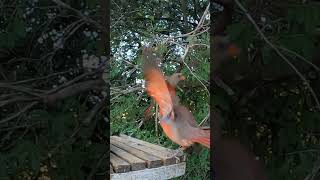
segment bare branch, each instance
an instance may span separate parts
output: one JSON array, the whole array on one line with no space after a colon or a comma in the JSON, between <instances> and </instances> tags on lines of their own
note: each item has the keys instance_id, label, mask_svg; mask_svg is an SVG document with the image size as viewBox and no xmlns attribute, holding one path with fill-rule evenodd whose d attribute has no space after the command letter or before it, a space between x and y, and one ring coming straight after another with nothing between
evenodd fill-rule
<instances>
[{"instance_id":1,"label":"bare branch","mask_svg":"<svg viewBox=\"0 0 320 180\"><path fill-rule=\"evenodd\" d=\"M13 119L18 117L25 112L37 104L39 103L37 102L33 102L29 104L22 109L18 112L13 115L1 120L0 119L0 124L5 123Z\"/></svg>"},{"instance_id":2,"label":"bare branch","mask_svg":"<svg viewBox=\"0 0 320 180\"><path fill-rule=\"evenodd\" d=\"M108 31L107 27L102 26L101 24L90 18L84 15L78 10L74 8L73 8L69 5L59 0L51 0L54 2L58 5L66 9L68 9L74 12L79 16L88 22L93 24L95 25L103 31L105 32L109 32Z\"/></svg>"},{"instance_id":3,"label":"bare branch","mask_svg":"<svg viewBox=\"0 0 320 180\"><path fill-rule=\"evenodd\" d=\"M252 17L248 12L238 0L235 0L235 1L238 6L245 14L248 19L254 26L257 31L265 42L281 57L296 73L307 86L316 103L317 108L320 112L320 103L313 89L310 84L307 80L297 68L282 54L276 46L272 44L269 40L264 34L258 26Z\"/></svg>"}]
</instances>

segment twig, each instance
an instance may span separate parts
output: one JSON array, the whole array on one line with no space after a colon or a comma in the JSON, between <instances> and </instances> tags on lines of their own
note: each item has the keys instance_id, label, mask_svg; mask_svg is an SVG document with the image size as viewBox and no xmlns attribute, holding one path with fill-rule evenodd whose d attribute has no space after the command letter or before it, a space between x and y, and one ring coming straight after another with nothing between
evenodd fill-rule
<instances>
[{"instance_id":1,"label":"twig","mask_svg":"<svg viewBox=\"0 0 320 180\"><path fill-rule=\"evenodd\" d=\"M23 92L23 93L38 97L42 97L40 96L42 95L32 92L36 90L28 88L21 86L17 86L6 83L0 83L0 88L2 88L11 89L19 92ZM38 92L41 91L39 92L43 92L45 91L37 90Z\"/></svg>"},{"instance_id":2,"label":"twig","mask_svg":"<svg viewBox=\"0 0 320 180\"><path fill-rule=\"evenodd\" d=\"M58 87L51 90L46 93L49 94L50 94L55 92L59 90L60 89L64 88L78 81L87 76L89 76L100 72L101 69L97 68L99 69L97 69L94 71L88 72L76 77L76 78L73 79L65 83Z\"/></svg>"},{"instance_id":3,"label":"twig","mask_svg":"<svg viewBox=\"0 0 320 180\"><path fill-rule=\"evenodd\" d=\"M80 21L75 21L72 25L68 25L72 27L69 28L70 30L70 31L66 37L64 38L63 39L62 45L63 43L64 45L67 40L68 39L82 26L87 23L82 19L78 20ZM67 29L67 28L69 27L65 28Z\"/></svg>"},{"instance_id":4,"label":"twig","mask_svg":"<svg viewBox=\"0 0 320 180\"><path fill-rule=\"evenodd\" d=\"M96 172L98 168L103 161L104 159L105 161L105 156L107 155L107 151L105 152L100 156L99 160L94 168L93 167L87 178L87 180L91 180L93 176Z\"/></svg>"},{"instance_id":5,"label":"twig","mask_svg":"<svg viewBox=\"0 0 320 180\"><path fill-rule=\"evenodd\" d=\"M253 25L257 31L266 43L282 58L296 73L307 86L316 103L318 109L320 112L320 103L313 89L307 80L295 66L280 52L276 46L272 44L260 29L254 20L248 12L242 5L238 0L235 0L235 1L238 6L245 14L248 19Z\"/></svg>"},{"instance_id":6,"label":"twig","mask_svg":"<svg viewBox=\"0 0 320 180\"><path fill-rule=\"evenodd\" d=\"M306 150L301 150L288 153L285 155L293 155L303 153L309 152L312 153L320 153L320 151L316 149L308 149Z\"/></svg>"},{"instance_id":7,"label":"twig","mask_svg":"<svg viewBox=\"0 0 320 180\"><path fill-rule=\"evenodd\" d=\"M205 118L200 122L198 126L202 126L209 118L210 114L210 109L209 107L209 111Z\"/></svg>"},{"instance_id":8,"label":"twig","mask_svg":"<svg viewBox=\"0 0 320 180\"><path fill-rule=\"evenodd\" d=\"M19 137L14 139L14 142L13 142L6 146L2 148L1 146L1 149L2 151L6 151L10 149L17 143L22 139L23 139L24 136L28 133L29 129L28 127L27 129L25 129L23 133ZM12 133L15 131L12 131L8 133Z\"/></svg>"},{"instance_id":9,"label":"twig","mask_svg":"<svg viewBox=\"0 0 320 180\"><path fill-rule=\"evenodd\" d=\"M89 125L92 120L96 115L101 108L105 106L104 105L108 102L109 98L107 98L107 95L106 97L102 99L102 101L96 104L88 114L83 121L84 126L85 125Z\"/></svg>"},{"instance_id":10,"label":"twig","mask_svg":"<svg viewBox=\"0 0 320 180\"><path fill-rule=\"evenodd\" d=\"M105 27L100 24L92 19L88 17L83 15L80 11L74 8L73 8L69 5L59 0L51 0L54 2L58 5L66 9L68 9L74 12L79 16L84 19L88 22L89 22L95 25L103 31L105 32L109 32L108 31L107 27Z\"/></svg>"},{"instance_id":11,"label":"twig","mask_svg":"<svg viewBox=\"0 0 320 180\"><path fill-rule=\"evenodd\" d=\"M90 80L82 82L77 83L60 90L60 91L50 94L43 95L43 99L44 103L48 104L52 104L59 100L64 99L71 96L94 89L96 89L101 90L103 85L105 84L103 80L99 79L100 80Z\"/></svg>"},{"instance_id":12,"label":"twig","mask_svg":"<svg viewBox=\"0 0 320 180\"><path fill-rule=\"evenodd\" d=\"M15 57L11 59L7 62L3 64L8 64L15 63L21 61L40 61L44 59L40 59L28 58L24 57L18 58Z\"/></svg>"},{"instance_id":13,"label":"twig","mask_svg":"<svg viewBox=\"0 0 320 180\"><path fill-rule=\"evenodd\" d=\"M8 99L12 97L15 97L21 94L17 93L10 93L8 94L4 94L0 95L0 100L4 100Z\"/></svg>"},{"instance_id":14,"label":"twig","mask_svg":"<svg viewBox=\"0 0 320 180\"><path fill-rule=\"evenodd\" d=\"M312 172L305 177L304 180L313 180L314 178L320 170L320 159L318 158L319 159L315 162L314 169L313 167Z\"/></svg>"},{"instance_id":15,"label":"twig","mask_svg":"<svg viewBox=\"0 0 320 180\"><path fill-rule=\"evenodd\" d=\"M210 94L210 93L206 86L199 78L196 74L194 74L190 67L186 64L184 60L182 60L182 61L186 67L187 67L190 72L201 84L205 89L208 94L209 96Z\"/></svg>"},{"instance_id":16,"label":"twig","mask_svg":"<svg viewBox=\"0 0 320 180\"><path fill-rule=\"evenodd\" d=\"M207 14L211 15L209 13L210 3L209 3L206 8L197 26L194 30L190 32L179 36L173 37L175 39L184 37L188 36L193 35L202 27L204 20L204 19Z\"/></svg>"},{"instance_id":17,"label":"twig","mask_svg":"<svg viewBox=\"0 0 320 180\"><path fill-rule=\"evenodd\" d=\"M221 88L226 91L229 96L233 96L235 94L232 88L225 83L222 79L217 76L213 76L212 78L218 87L219 86Z\"/></svg>"},{"instance_id":18,"label":"twig","mask_svg":"<svg viewBox=\"0 0 320 180\"><path fill-rule=\"evenodd\" d=\"M305 58L297 53L284 47L278 46L277 47L284 51L292 54L305 62L314 68L318 71L320 71L320 68L316 66L316 65L309 61Z\"/></svg>"},{"instance_id":19,"label":"twig","mask_svg":"<svg viewBox=\"0 0 320 180\"><path fill-rule=\"evenodd\" d=\"M22 109L18 112L13 115L1 120L0 119L0 124L5 123L13 119L18 117L29 109L36 105L37 104L39 103L37 102L33 102L27 105Z\"/></svg>"},{"instance_id":20,"label":"twig","mask_svg":"<svg viewBox=\"0 0 320 180\"><path fill-rule=\"evenodd\" d=\"M111 92L110 94L111 96L114 95L118 94L123 95L127 94L141 90L143 90L143 87L139 86L131 88L128 89L128 88L124 90L120 90L120 89L118 90L114 88L110 88Z\"/></svg>"},{"instance_id":21,"label":"twig","mask_svg":"<svg viewBox=\"0 0 320 180\"><path fill-rule=\"evenodd\" d=\"M46 76L35 78L23 80L15 82L9 83L12 85L22 84L27 83L38 80L47 79L54 76L65 74L73 71L74 70L69 70L67 71L54 73Z\"/></svg>"},{"instance_id":22,"label":"twig","mask_svg":"<svg viewBox=\"0 0 320 180\"><path fill-rule=\"evenodd\" d=\"M34 123L27 125L29 124L23 125L21 125L12 127L4 128L0 129L0 131L3 131L1 132L5 131L9 131L22 128L28 128L41 123L42 122L38 121Z\"/></svg>"},{"instance_id":23,"label":"twig","mask_svg":"<svg viewBox=\"0 0 320 180\"><path fill-rule=\"evenodd\" d=\"M40 97L38 98L34 98L18 97L14 97L14 98L2 101L0 101L0 107L2 107L9 104L17 102L28 101L36 101L41 99Z\"/></svg>"},{"instance_id":24,"label":"twig","mask_svg":"<svg viewBox=\"0 0 320 180\"><path fill-rule=\"evenodd\" d=\"M79 132L81 128L81 126L78 126L69 138L61 143L57 145L52 149L50 150L48 154L52 155L52 154L56 153L57 150L62 146L67 143L70 139L74 138L74 136L76 136Z\"/></svg>"},{"instance_id":25,"label":"twig","mask_svg":"<svg viewBox=\"0 0 320 180\"><path fill-rule=\"evenodd\" d=\"M177 45L178 45L185 49L185 51L182 57L181 56L181 61L183 64L183 65L187 67L187 68L190 72L201 84L205 89L209 96L210 94L210 93L206 86L195 73L194 74L192 70L184 60L186 57L190 48L188 44L185 48L184 46L177 43Z\"/></svg>"}]
</instances>

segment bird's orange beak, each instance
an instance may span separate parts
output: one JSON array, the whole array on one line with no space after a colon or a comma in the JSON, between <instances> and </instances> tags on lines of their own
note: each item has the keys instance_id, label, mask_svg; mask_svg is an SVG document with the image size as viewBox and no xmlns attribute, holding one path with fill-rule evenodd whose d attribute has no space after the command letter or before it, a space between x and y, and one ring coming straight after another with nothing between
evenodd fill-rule
<instances>
[{"instance_id":1,"label":"bird's orange beak","mask_svg":"<svg viewBox=\"0 0 320 180\"><path fill-rule=\"evenodd\" d=\"M228 47L228 55L232 57L235 57L239 55L240 53L240 47L239 49L236 45L232 44Z\"/></svg>"}]
</instances>

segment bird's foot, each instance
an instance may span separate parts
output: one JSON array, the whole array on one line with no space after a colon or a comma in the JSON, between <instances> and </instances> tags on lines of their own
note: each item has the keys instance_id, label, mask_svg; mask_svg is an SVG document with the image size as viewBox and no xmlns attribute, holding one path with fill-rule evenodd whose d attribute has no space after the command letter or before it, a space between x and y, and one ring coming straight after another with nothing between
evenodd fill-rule
<instances>
[{"instance_id":1,"label":"bird's foot","mask_svg":"<svg viewBox=\"0 0 320 180\"><path fill-rule=\"evenodd\" d=\"M183 147L180 146L178 149L172 151L174 152L168 156L174 158L178 161L176 161L177 163L181 161L181 160L183 161L185 160L185 156L183 151L187 148Z\"/></svg>"}]
</instances>

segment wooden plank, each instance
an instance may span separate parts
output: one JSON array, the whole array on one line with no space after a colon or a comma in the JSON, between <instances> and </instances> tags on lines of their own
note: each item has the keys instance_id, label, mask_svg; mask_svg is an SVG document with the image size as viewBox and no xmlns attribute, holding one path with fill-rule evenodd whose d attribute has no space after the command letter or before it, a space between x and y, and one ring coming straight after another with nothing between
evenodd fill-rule
<instances>
[{"instance_id":1,"label":"wooden plank","mask_svg":"<svg viewBox=\"0 0 320 180\"><path fill-rule=\"evenodd\" d=\"M140 143L135 142L128 140L128 139L117 136L110 137L118 141L140 150L148 153L158 157L161 158L164 164L164 165L168 165L176 163L177 159L174 157L172 157L172 154L174 153L168 152L164 152L153 149Z\"/></svg>"},{"instance_id":2,"label":"wooden plank","mask_svg":"<svg viewBox=\"0 0 320 180\"><path fill-rule=\"evenodd\" d=\"M138 171L132 171L125 173L110 174L110 178L112 180L159 180L170 179L181 176L185 174L186 165L185 161L181 163L171 165L158 167L159 168L146 169Z\"/></svg>"},{"instance_id":3,"label":"wooden plank","mask_svg":"<svg viewBox=\"0 0 320 180\"><path fill-rule=\"evenodd\" d=\"M127 139L116 136L111 136L111 139L115 139L115 140L123 143L140 150L158 157L163 161L164 165L168 165L172 164L179 163L182 155L177 155L175 158L174 155L173 157L174 153L168 152L164 152L156 150L142 144L135 142L133 142Z\"/></svg>"},{"instance_id":4,"label":"wooden plank","mask_svg":"<svg viewBox=\"0 0 320 180\"><path fill-rule=\"evenodd\" d=\"M142 144L154 149L157 150L165 152L173 153L174 150L167 148L154 144L144 141L128 136L124 134L120 134L120 137L125 139L129 139L128 140Z\"/></svg>"},{"instance_id":5,"label":"wooden plank","mask_svg":"<svg viewBox=\"0 0 320 180\"><path fill-rule=\"evenodd\" d=\"M143 160L131 154L126 151L119 148L111 144L110 147L111 152L115 154L125 160L131 165L131 169L132 171L144 169L146 168L146 162Z\"/></svg>"},{"instance_id":6,"label":"wooden plank","mask_svg":"<svg viewBox=\"0 0 320 180\"><path fill-rule=\"evenodd\" d=\"M158 167L162 165L162 163L161 159L157 157L147 153L139 150L117 141L111 138L110 139L110 143L132 154L136 156L141 159L145 160L148 168L153 168Z\"/></svg>"},{"instance_id":7,"label":"wooden plank","mask_svg":"<svg viewBox=\"0 0 320 180\"><path fill-rule=\"evenodd\" d=\"M149 147L155 150L161 151L170 155L176 153L174 150L167 148L163 147L159 145L154 144L144 141L128 136L124 134L120 134L120 137L131 141L136 143L140 143L141 144ZM180 158L180 161L185 161L185 155L183 154L177 154L177 157Z\"/></svg>"},{"instance_id":8,"label":"wooden plank","mask_svg":"<svg viewBox=\"0 0 320 180\"><path fill-rule=\"evenodd\" d=\"M110 153L110 161L115 172L120 173L126 172L130 171L130 164L124 160L112 153Z\"/></svg>"}]
</instances>

